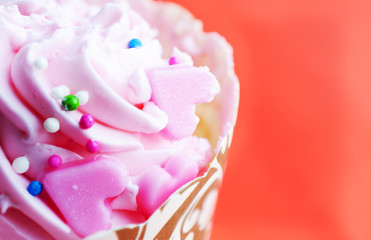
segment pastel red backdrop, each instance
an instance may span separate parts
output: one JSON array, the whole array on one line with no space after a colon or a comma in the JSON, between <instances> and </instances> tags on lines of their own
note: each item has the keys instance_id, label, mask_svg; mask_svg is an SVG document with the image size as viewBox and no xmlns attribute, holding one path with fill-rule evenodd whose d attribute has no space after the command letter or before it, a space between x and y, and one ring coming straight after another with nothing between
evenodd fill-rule
<instances>
[{"instance_id":1,"label":"pastel red backdrop","mask_svg":"<svg viewBox=\"0 0 371 240\"><path fill-rule=\"evenodd\" d=\"M212 240L233 239L262 240L268 239L303 240L309 239L322 240L371 240L371 6L371 1L350 0L346 1L316 0L230 0L226 1L206 0L172 0L186 7L198 18L203 20L206 31L216 31L224 35L234 48L236 71L241 83L241 98L239 114L228 165L217 208Z\"/></svg>"}]
</instances>

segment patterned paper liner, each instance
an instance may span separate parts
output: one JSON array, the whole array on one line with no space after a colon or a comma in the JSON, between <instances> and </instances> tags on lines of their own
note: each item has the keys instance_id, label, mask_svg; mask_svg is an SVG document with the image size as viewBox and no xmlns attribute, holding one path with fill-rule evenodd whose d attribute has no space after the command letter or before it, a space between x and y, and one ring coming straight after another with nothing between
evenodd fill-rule
<instances>
[{"instance_id":1,"label":"patterned paper liner","mask_svg":"<svg viewBox=\"0 0 371 240\"><path fill-rule=\"evenodd\" d=\"M183 239L187 240L198 239L209 239L212 225L212 218L220 185L221 183L226 162L226 156L232 140L232 129L229 134L221 141L219 150L205 175L196 179L182 187L175 193L143 224L129 226L119 230L99 234L88 239L100 240L107 239L130 240L137 240L142 239L146 240L159 239L157 240L166 239L174 240Z\"/></svg>"}]
</instances>

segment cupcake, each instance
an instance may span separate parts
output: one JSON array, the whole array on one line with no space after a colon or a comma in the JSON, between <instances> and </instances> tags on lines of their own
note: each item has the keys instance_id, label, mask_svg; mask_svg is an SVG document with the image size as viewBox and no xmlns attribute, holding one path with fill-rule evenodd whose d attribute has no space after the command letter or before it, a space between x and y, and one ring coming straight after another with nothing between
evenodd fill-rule
<instances>
[{"instance_id":1,"label":"cupcake","mask_svg":"<svg viewBox=\"0 0 371 240\"><path fill-rule=\"evenodd\" d=\"M239 88L233 69L232 50L223 38L214 33L204 33L200 22L178 5L147 0L93 1L59 0L10 0L0 3L0 32L2 37L0 90L0 234L6 239L207 239L211 229L211 219L225 164L225 156L231 142L237 111Z\"/></svg>"}]
</instances>

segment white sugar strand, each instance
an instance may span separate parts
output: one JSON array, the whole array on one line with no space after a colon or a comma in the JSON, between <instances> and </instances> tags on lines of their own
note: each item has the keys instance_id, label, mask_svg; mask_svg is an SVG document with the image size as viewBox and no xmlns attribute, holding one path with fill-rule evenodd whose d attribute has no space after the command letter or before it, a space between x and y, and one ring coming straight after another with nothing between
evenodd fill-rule
<instances>
[{"instance_id":1,"label":"white sugar strand","mask_svg":"<svg viewBox=\"0 0 371 240\"><path fill-rule=\"evenodd\" d=\"M53 118L49 118L44 121L44 127L47 132L52 133L53 133L57 132L60 128L60 124L58 120L59 119Z\"/></svg>"},{"instance_id":2,"label":"white sugar strand","mask_svg":"<svg viewBox=\"0 0 371 240\"><path fill-rule=\"evenodd\" d=\"M28 171L30 163L29 162L28 158L26 156L22 156L15 159L12 164L12 167L15 172L19 174L22 174Z\"/></svg>"},{"instance_id":3,"label":"white sugar strand","mask_svg":"<svg viewBox=\"0 0 371 240\"><path fill-rule=\"evenodd\" d=\"M65 85L61 85L52 89L52 94L54 98L58 99L62 99L66 96L70 94L70 89Z\"/></svg>"},{"instance_id":4,"label":"white sugar strand","mask_svg":"<svg viewBox=\"0 0 371 240\"><path fill-rule=\"evenodd\" d=\"M77 97L79 101L79 105L83 105L87 103L89 99L89 95L88 91L80 91L78 92L77 92L75 96Z\"/></svg>"},{"instance_id":5,"label":"white sugar strand","mask_svg":"<svg viewBox=\"0 0 371 240\"><path fill-rule=\"evenodd\" d=\"M41 57L37 59L36 59L34 63L34 67L39 70L45 70L48 66L48 60L46 58L42 57Z\"/></svg>"}]
</instances>

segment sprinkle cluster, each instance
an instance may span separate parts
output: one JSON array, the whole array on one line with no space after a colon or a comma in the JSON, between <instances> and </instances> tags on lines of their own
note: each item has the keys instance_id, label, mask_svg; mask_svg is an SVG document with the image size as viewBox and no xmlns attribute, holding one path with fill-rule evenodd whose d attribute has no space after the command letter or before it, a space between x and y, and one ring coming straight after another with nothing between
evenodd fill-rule
<instances>
[{"instance_id":1,"label":"sprinkle cluster","mask_svg":"<svg viewBox=\"0 0 371 240\"><path fill-rule=\"evenodd\" d=\"M64 85L54 87L51 91L51 95L57 100L60 101L61 107L64 110L68 112L77 110L80 106L88 103L89 99L89 95L88 91L80 91L72 95L68 86ZM57 116L51 116L44 120L44 129L49 133L53 134L58 132L62 128L63 132L63 122L60 122ZM26 173L30 167L30 162L27 156L21 156L13 160L12 166L15 172L19 174ZM86 130L91 128L95 123L94 117L90 114L86 113L81 116L78 124L81 129ZM27 188L27 190L31 195L36 196L42 192L43 186L41 182L37 181L32 181ZM55 169L61 166L63 161L61 156L54 154L48 158L47 162L50 169ZM49 64L48 59L40 57L34 61L33 66L37 71L42 71L47 69ZM85 149L90 153L94 153L100 150L100 146L98 142L91 139L86 142ZM128 43L127 47L130 49L136 49L143 46L141 41L137 38L133 38ZM178 60L174 57L169 58L169 65L178 64Z\"/></svg>"},{"instance_id":2,"label":"sprinkle cluster","mask_svg":"<svg viewBox=\"0 0 371 240\"><path fill-rule=\"evenodd\" d=\"M61 107L66 111L72 111L77 110L80 105L84 105L88 103L89 99L89 95L88 91L79 91L74 95L70 94L70 90L66 85L61 85L52 89L52 95L57 99L61 99ZM81 129L88 129L92 127L95 123L94 117L90 114L85 114L81 116L79 121L79 125ZM44 124L46 131L53 133L60 129L56 127L58 125L54 119L51 123L50 118L45 121L48 121L46 125ZM96 141L94 147L91 148L90 139L86 145L87 152L95 152L99 150L99 145ZM54 166L56 165L50 162L49 161L49 165ZM54 160L49 160L55 163L55 157ZM95 149L95 151L92 150Z\"/></svg>"},{"instance_id":3,"label":"sprinkle cluster","mask_svg":"<svg viewBox=\"0 0 371 240\"><path fill-rule=\"evenodd\" d=\"M70 89L65 85L61 85L52 89L51 93L54 98L61 100L61 104L62 108L66 111L72 111L77 110L79 106L87 103L89 99L89 93L86 91L79 91L74 95L70 94ZM60 128L60 123L58 119L53 117L50 117L44 121L44 127L47 132L52 133L56 133ZM82 129L87 129L91 127L94 123L94 119L90 114L89 123L80 125Z\"/></svg>"}]
</instances>

